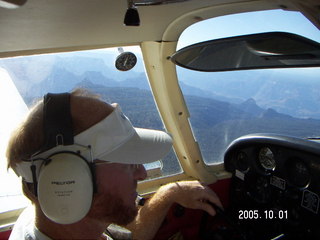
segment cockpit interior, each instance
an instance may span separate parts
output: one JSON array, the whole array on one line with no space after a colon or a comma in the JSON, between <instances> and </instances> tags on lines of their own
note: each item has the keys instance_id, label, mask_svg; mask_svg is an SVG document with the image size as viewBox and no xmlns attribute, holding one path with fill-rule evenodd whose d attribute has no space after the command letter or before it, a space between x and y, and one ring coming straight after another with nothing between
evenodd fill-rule
<instances>
[{"instance_id":1,"label":"cockpit interior","mask_svg":"<svg viewBox=\"0 0 320 240\"><path fill-rule=\"evenodd\" d=\"M19 215L30 203L24 196L21 189L21 181L12 171L7 169L6 148L11 132L37 100L48 92L57 93L68 92L76 88L85 88L100 95L107 102L118 103L135 126L164 130L173 137L173 148L164 159L145 165L149 177L138 184L138 193L147 199L162 185L174 181L197 180L208 185L220 198L224 208L213 206L218 214L213 217L200 210L187 209L176 203L171 207L154 239L217 240L273 240L320 239L320 30L320 2L316 0L119 0L0 0L0 110L2 114L0 125L0 240L7 240Z\"/></svg>"}]
</instances>

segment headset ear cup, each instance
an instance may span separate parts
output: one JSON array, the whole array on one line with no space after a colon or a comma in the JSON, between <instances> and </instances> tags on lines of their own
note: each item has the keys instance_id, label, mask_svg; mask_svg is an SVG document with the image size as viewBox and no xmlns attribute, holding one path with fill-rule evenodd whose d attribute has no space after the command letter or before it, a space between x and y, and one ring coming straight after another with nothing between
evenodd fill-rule
<instances>
[{"instance_id":1,"label":"headset ear cup","mask_svg":"<svg viewBox=\"0 0 320 240\"><path fill-rule=\"evenodd\" d=\"M74 153L70 153L60 152L62 153L57 153L49 157L47 161L41 166L38 182L38 198L41 209L46 216L51 220L57 223L64 224L72 224L84 218L90 209L92 201L93 191L92 174L89 166L85 159Z\"/></svg>"}]
</instances>

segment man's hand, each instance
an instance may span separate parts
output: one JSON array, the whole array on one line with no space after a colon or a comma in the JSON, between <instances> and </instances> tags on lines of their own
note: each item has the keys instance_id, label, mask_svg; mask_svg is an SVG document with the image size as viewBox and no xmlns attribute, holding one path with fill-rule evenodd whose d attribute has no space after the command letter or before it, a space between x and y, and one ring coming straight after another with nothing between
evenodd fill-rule
<instances>
[{"instance_id":1,"label":"man's hand","mask_svg":"<svg viewBox=\"0 0 320 240\"><path fill-rule=\"evenodd\" d=\"M171 201L179 204L186 208L196 209L200 209L205 211L209 213L209 214L213 216L217 213L209 202L210 202L219 207L223 208L222 204L221 204L220 200L214 191L213 191L207 186L197 181L182 181L168 184L159 189L159 191L166 191L167 193L165 194L168 199L169 197Z\"/></svg>"},{"instance_id":2,"label":"man's hand","mask_svg":"<svg viewBox=\"0 0 320 240\"><path fill-rule=\"evenodd\" d=\"M126 227L132 231L133 239L146 240L153 239L155 235L173 203L177 203L186 208L199 209L203 210L214 216L216 212L214 208L210 203L222 208L222 205L217 195L207 186L197 181L182 181L178 182L170 183L159 188L157 192L149 199L147 200L145 205L139 209L138 215L132 223L131 223Z\"/></svg>"}]
</instances>

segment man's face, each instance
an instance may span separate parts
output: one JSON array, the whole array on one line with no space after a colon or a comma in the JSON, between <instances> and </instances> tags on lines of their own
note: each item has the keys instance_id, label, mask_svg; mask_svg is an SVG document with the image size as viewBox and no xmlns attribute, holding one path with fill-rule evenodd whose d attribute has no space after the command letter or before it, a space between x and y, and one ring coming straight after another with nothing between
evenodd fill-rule
<instances>
[{"instance_id":1,"label":"man's face","mask_svg":"<svg viewBox=\"0 0 320 240\"><path fill-rule=\"evenodd\" d=\"M141 165L111 163L98 162L96 165L96 170L97 192L95 195L93 202L92 209L89 214L93 217L106 222L110 222L121 225L125 225L131 222L137 214L137 207L135 202L137 195L136 189L138 180L142 180L146 178L146 169Z\"/></svg>"},{"instance_id":2,"label":"man's face","mask_svg":"<svg viewBox=\"0 0 320 240\"><path fill-rule=\"evenodd\" d=\"M95 177L97 186L97 191L94 196L91 208L88 214L88 217L107 223L113 223L121 225L125 225L132 221L137 214L137 207L135 203L137 195L136 189L138 180L142 180L146 178L146 171L143 165L137 165L114 163L110 163L97 160L96 165ZM78 131L80 132L99 122L114 111L115 105L111 105L97 99L87 98L82 101L82 98L74 99L73 117L78 120L79 124ZM77 109L89 109L92 111L89 115L86 111L77 111Z\"/></svg>"}]
</instances>

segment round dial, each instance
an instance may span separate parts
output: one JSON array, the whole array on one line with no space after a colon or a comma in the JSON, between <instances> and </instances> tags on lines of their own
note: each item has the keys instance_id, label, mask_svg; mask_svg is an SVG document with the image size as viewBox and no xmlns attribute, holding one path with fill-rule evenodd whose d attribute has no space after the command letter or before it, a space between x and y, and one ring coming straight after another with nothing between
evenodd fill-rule
<instances>
[{"instance_id":1,"label":"round dial","mask_svg":"<svg viewBox=\"0 0 320 240\"><path fill-rule=\"evenodd\" d=\"M274 170L276 166L276 162L274 156L274 155L270 148L266 147L264 147L260 149L258 158L261 165L264 169L270 171L270 170Z\"/></svg>"},{"instance_id":2,"label":"round dial","mask_svg":"<svg viewBox=\"0 0 320 240\"><path fill-rule=\"evenodd\" d=\"M131 52L122 52L116 59L115 66L118 70L123 71L127 71L131 69L136 65L137 61L137 57Z\"/></svg>"},{"instance_id":3,"label":"round dial","mask_svg":"<svg viewBox=\"0 0 320 240\"><path fill-rule=\"evenodd\" d=\"M248 157L246 153L242 151L240 151L236 156L236 166L239 170L244 172L248 170L249 168L249 161Z\"/></svg>"}]
</instances>

